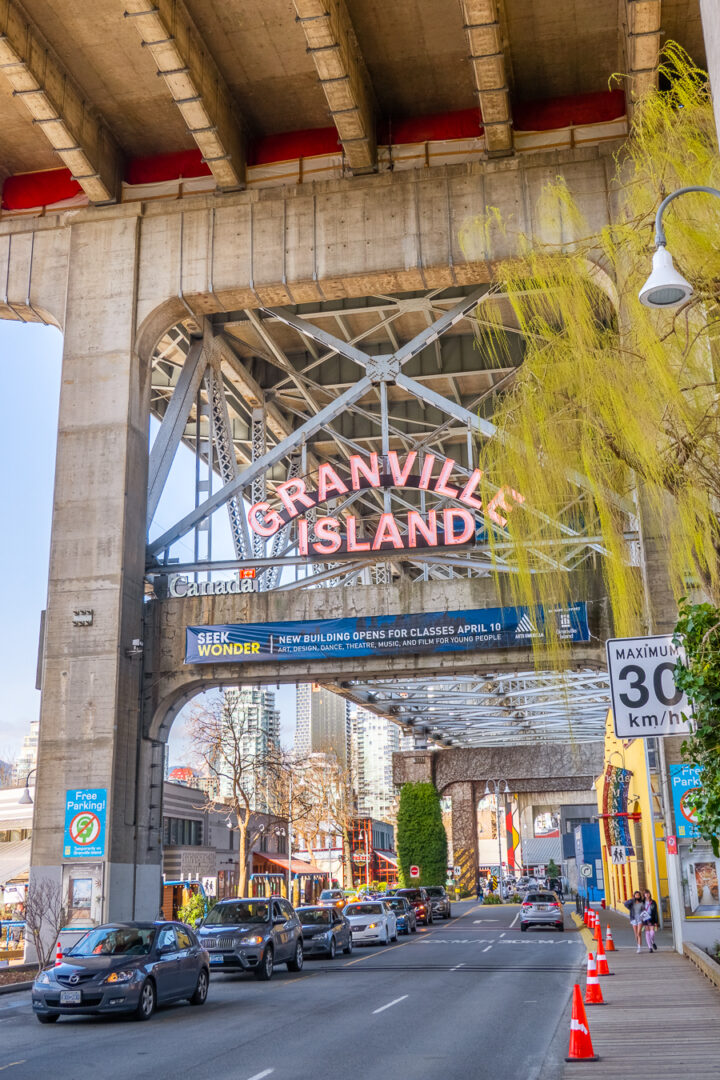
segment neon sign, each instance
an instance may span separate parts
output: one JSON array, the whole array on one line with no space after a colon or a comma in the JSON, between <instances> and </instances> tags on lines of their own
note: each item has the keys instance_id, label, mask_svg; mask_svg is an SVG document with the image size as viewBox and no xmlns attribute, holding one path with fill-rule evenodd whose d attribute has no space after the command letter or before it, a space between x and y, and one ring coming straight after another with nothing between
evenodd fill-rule
<instances>
[{"instance_id":1,"label":"neon sign","mask_svg":"<svg viewBox=\"0 0 720 1080\"><path fill-rule=\"evenodd\" d=\"M273 508L265 501L257 502L248 510L248 522L253 531L264 538L271 537L287 524L298 517L298 549L300 554L334 555L338 552L359 553L436 547L467 544L474 540L476 527L475 512L482 509L486 518L501 527L507 524L507 514L525 501L524 496L505 485L484 505L478 496L482 470L476 469L456 486L449 484L457 463L451 458L444 459L438 475L433 477L436 455L429 453L424 455L419 473L412 473L418 457L416 450L407 454L402 463L395 450L387 454L388 473L381 472L381 463L377 453L370 453L368 460L357 454L349 458L350 477L346 483L329 463L319 464L317 490L308 492L304 479L294 478L278 484L275 490L283 509ZM456 500L462 505L439 510L431 509L425 514L412 510L408 511L403 533L394 513L381 512L374 536L364 539L357 538L358 519L350 513L342 520L334 516L319 517L314 524L314 539L310 540L309 522L303 517L308 511L329 500L365 489L414 488Z\"/></svg>"}]
</instances>

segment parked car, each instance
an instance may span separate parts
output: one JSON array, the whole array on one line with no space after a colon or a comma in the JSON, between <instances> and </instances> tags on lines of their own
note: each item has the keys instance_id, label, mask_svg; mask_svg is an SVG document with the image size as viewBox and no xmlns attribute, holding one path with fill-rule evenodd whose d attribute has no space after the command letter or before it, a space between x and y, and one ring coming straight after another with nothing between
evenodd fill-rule
<instances>
[{"instance_id":1,"label":"parked car","mask_svg":"<svg viewBox=\"0 0 720 1080\"><path fill-rule=\"evenodd\" d=\"M381 943L386 945L391 941L397 941L397 924L395 913L386 901L371 900L362 902L351 903L345 908L344 913L351 927L354 944L365 943Z\"/></svg>"},{"instance_id":2,"label":"parked car","mask_svg":"<svg viewBox=\"0 0 720 1080\"><path fill-rule=\"evenodd\" d=\"M408 934L417 932L417 921L414 908L405 897L393 895L387 897L385 903L395 912L398 933Z\"/></svg>"},{"instance_id":3,"label":"parked car","mask_svg":"<svg viewBox=\"0 0 720 1080\"><path fill-rule=\"evenodd\" d=\"M303 938L300 920L291 905L282 897L264 898L233 898L219 901L210 911L197 931L200 944L208 950L211 969L224 971L239 970L252 971L259 980L268 980L272 977L274 964L285 963L289 971L301 971L303 964Z\"/></svg>"},{"instance_id":4,"label":"parked car","mask_svg":"<svg viewBox=\"0 0 720 1080\"><path fill-rule=\"evenodd\" d=\"M431 902L426 890L423 886L414 888L402 888L395 890L394 896L404 896L414 908L417 921L422 923L427 926L433 923L433 914Z\"/></svg>"},{"instance_id":5,"label":"parked car","mask_svg":"<svg viewBox=\"0 0 720 1080\"><path fill-rule=\"evenodd\" d=\"M305 955L323 955L333 959L337 952L351 953L353 946L351 926L343 913L326 906L305 906L297 909L297 915L301 923Z\"/></svg>"},{"instance_id":6,"label":"parked car","mask_svg":"<svg viewBox=\"0 0 720 1080\"><path fill-rule=\"evenodd\" d=\"M444 886L436 886L434 887L427 887L426 891L430 900L433 916L436 916L447 919L451 918L451 903Z\"/></svg>"},{"instance_id":7,"label":"parked car","mask_svg":"<svg viewBox=\"0 0 720 1080\"><path fill-rule=\"evenodd\" d=\"M317 903L321 906L331 906L340 909L344 908L347 902L344 890L340 889L325 889L321 893Z\"/></svg>"},{"instance_id":8,"label":"parked car","mask_svg":"<svg viewBox=\"0 0 720 1080\"><path fill-rule=\"evenodd\" d=\"M520 928L523 933L532 925L545 925L554 926L559 932L564 932L564 921L563 906L556 893L548 891L529 891L521 905Z\"/></svg>"},{"instance_id":9,"label":"parked car","mask_svg":"<svg viewBox=\"0 0 720 1080\"><path fill-rule=\"evenodd\" d=\"M209 981L209 957L191 929L182 923L172 922L149 923L128 922L102 925L87 932L64 956L60 965L39 972L32 987L32 1006L39 1022L45 1024L56 1022L62 1015L134 1013L138 1020L150 1020L157 1006L184 999L195 1005L204 1005L207 996Z\"/></svg>"}]
</instances>

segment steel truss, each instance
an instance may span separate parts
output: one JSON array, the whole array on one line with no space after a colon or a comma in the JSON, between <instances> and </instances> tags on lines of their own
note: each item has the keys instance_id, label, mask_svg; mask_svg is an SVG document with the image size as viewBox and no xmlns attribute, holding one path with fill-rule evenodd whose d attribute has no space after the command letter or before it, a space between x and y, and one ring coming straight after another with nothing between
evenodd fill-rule
<instances>
[{"instance_id":1,"label":"steel truss","mask_svg":"<svg viewBox=\"0 0 720 1080\"><path fill-rule=\"evenodd\" d=\"M504 327L515 330L501 294L486 286L468 290L436 290L420 295L382 296L286 308L229 312L205 320L202 337L193 336L180 324L160 341L153 360L152 409L161 422L150 456L148 523L155 533L148 544L147 575L173 571L212 576L253 565L261 589L290 590L356 584L379 587L398 579L437 580L516 572L509 534L477 511L478 539L473 547L372 552L312 560L297 554L297 522L287 523L268 543L248 530L246 511L250 503L274 500L277 483L300 476L313 491L319 463L328 460L342 479L348 480L350 455L377 453L387 474L388 452L417 455L414 471L419 471L428 453L435 456L434 475L452 457L456 482L477 468L477 441L500 437L490 418L493 398L511 383L522 352L504 369L484 359L482 337L498 319L482 318L485 308L497 303ZM468 746L506 740L602 737L608 690L598 673L582 672L576 678L546 672L518 674L520 705L509 714L490 693L457 678L446 698L453 705L442 722L434 720L430 689L408 681L368 686L365 694L387 695L393 706L380 711L425 736ZM581 475L571 475L576 493L551 521L526 501L537 527L529 545L535 566L573 571L589 560L607 557L596 521L586 514L580 525L574 512L588 485ZM402 514L461 505L458 500L426 489L368 489L341 496L326 510L342 520L352 512L367 539L383 512L396 512L403 533ZM182 440L211 473L204 482L196 469L195 506L180 519L160 531L153 518L176 451ZM235 559L213 557L210 531L202 554L197 545L197 534L223 506L229 514ZM616 495L615 503L626 516L629 553L637 536L632 504ZM195 533L195 556L177 559L178 544ZM321 508L307 513L311 535ZM424 718L416 722L407 702ZM218 477L217 490L212 490L212 472ZM503 477L492 477L495 492ZM571 709L566 688L573 687ZM409 695L395 702L395 692ZM504 687L509 676L497 676Z\"/></svg>"}]
</instances>

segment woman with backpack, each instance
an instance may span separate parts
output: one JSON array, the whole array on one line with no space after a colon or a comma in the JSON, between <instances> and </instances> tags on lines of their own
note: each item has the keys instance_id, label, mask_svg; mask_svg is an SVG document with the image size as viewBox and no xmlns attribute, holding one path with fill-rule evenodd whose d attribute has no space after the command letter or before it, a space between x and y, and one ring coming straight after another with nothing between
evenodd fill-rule
<instances>
[{"instance_id":1,"label":"woman with backpack","mask_svg":"<svg viewBox=\"0 0 720 1080\"><path fill-rule=\"evenodd\" d=\"M650 890L646 889L644 892L643 907L641 914L642 925L645 931L645 937L649 952L657 951L657 946L654 940L656 930L659 928L659 917L657 905L651 894Z\"/></svg>"}]
</instances>

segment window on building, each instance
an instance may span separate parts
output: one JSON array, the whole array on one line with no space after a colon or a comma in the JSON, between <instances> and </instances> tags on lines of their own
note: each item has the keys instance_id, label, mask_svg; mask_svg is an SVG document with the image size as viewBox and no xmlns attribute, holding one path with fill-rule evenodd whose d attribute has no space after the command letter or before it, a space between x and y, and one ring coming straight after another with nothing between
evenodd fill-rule
<instances>
[{"instance_id":1,"label":"window on building","mask_svg":"<svg viewBox=\"0 0 720 1080\"><path fill-rule=\"evenodd\" d=\"M277 852L281 854L285 854L287 850L286 836L280 834L277 838Z\"/></svg>"},{"instance_id":2,"label":"window on building","mask_svg":"<svg viewBox=\"0 0 720 1080\"><path fill-rule=\"evenodd\" d=\"M163 841L165 846L201 846L203 841L202 836L202 821L193 819L167 818L163 822Z\"/></svg>"}]
</instances>

